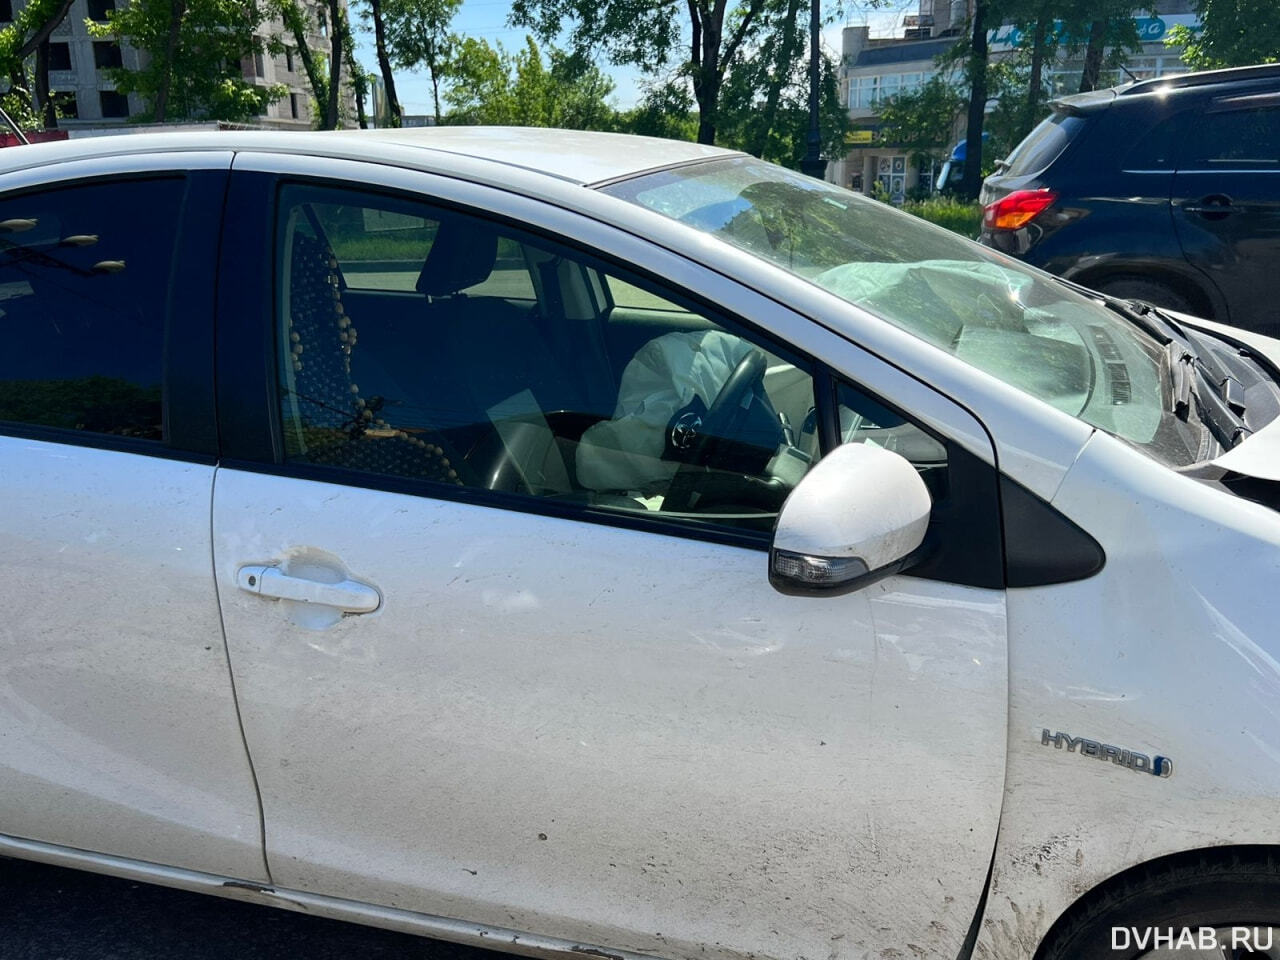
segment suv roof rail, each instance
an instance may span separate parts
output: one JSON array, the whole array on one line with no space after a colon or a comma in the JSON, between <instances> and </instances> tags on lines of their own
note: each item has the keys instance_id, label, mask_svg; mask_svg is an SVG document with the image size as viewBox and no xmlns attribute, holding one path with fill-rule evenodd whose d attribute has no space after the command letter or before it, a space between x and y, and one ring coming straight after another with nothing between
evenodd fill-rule
<instances>
[{"instance_id":1,"label":"suv roof rail","mask_svg":"<svg viewBox=\"0 0 1280 960\"><path fill-rule=\"evenodd\" d=\"M1171 88L1176 89L1237 81L1261 79L1273 77L1280 78L1280 63L1272 63L1203 71L1142 80L1119 89L1118 94L1122 96L1148 92L1158 88Z\"/></svg>"}]
</instances>

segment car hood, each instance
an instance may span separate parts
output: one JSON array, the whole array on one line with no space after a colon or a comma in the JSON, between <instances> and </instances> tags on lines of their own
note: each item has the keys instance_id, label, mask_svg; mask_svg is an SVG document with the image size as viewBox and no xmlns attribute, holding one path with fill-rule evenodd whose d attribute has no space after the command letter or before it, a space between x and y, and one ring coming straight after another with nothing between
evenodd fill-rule
<instances>
[{"instance_id":1,"label":"car hood","mask_svg":"<svg viewBox=\"0 0 1280 960\"><path fill-rule=\"evenodd\" d=\"M1267 481L1280 481L1280 416L1214 461L1214 465L1233 472ZM1280 340L1189 315L1166 311L1181 323L1197 328L1238 345L1246 347L1269 362L1280 379Z\"/></svg>"}]
</instances>

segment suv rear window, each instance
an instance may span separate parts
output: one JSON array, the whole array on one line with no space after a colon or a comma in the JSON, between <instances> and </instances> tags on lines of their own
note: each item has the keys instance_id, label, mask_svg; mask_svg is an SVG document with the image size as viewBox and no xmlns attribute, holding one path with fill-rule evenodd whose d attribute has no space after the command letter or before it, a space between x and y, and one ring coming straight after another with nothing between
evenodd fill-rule
<instances>
[{"instance_id":1,"label":"suv rear window","mask_svg":"<svg viewBox=\"0 0 1280 960\"><path fill-rule=\"evenodd\" d=\"M1083 117L1061 113L1054 113L1038 125L1017 147L1009 159L1009 166L1005 172L1009 176L1029 175L1041 172L1060 156L1069 144L1088 124Z\"/></svg>"}]
</instances>

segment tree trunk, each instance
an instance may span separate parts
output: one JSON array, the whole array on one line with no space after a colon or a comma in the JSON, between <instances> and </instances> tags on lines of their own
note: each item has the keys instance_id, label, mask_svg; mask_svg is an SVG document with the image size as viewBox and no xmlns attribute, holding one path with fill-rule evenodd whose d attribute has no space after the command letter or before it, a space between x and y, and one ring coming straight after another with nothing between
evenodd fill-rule
<instances>
[{"instance_id":1,"label":"tree trunk","mask_svg":"<svg viewBox=\"0 0 1280 960\"><path fill-rule=\"evenodd\" d=\"M437 68L433 65L430 70L433 93L434 114L436 123L439 124L441 114L439 92L439 81Z\"/></svg>"},{"instance_id":2,"label":"tree trunk","mask_svg":"<svg viewBox=\"0 0 1280 960\"><path fill-rule=\"evenodd\" d=\"M64 0L50 19L46 22L29 38L19 48L13 56L15 60L20 61L24 60L36 51L40 44L46 42L53 31L65 19L74 0Z\"/></svg>"},{"instance_id":3,"label":"tree trunk","mask_svg":"<svg viewBox=\"0 0 1280 960\"><path fill-rule=\"evenodd\" d=\"M399 128L402 124L402 110L396 94L394 79L386 45L385 33L380 0L369 0L370 8L374 26L376 54L383 81L390 126Z\"/></svg>"},{"instance_id":4,"label":"tree trunk","mask_svg":"<svg viewBox=\"0 0 1280 960\"><path fill-rule=\"evenodd\" d=\"M323 110L327 100L324 78L319 72L306 35L309 19L294 0L290 0L283 8L284 20L294 37L296 51L302 62L304 70L316 101L317 110Z\"/></svg>"},{"instance_id":5,"label":"tree trunk","mask_svg":"<svg viewBox=\"0 0 1280 960\"><path fill-rule=\"evenodd\" d=\"M1096 89L1100 77L1105 43L1107 21L1099 18L1091 23L1084 65L1080 87L1080 92L1088 92Z\"/></svg>"},{"instance_id":6,"label":"tree trunk","mask_svg":"<svg viewBox=\"0 0 1280 960\"><path fill-rule=\"evenodd\" d=\"M1041 15L1037 21L1033 37L1028 100L1028 121L1032 124L1037 122L1042 92L1043 67L1046 53L1048 20L1052 13L1042 7Z\"/></svg>"},{"instance_id":7,"label":"tree trunk","mask_svg":"<svg viewBox=\"0 0 1280 960\"><path fill-rule=\"evenodd\" d=\"M46 129L57 129L56 109L52 101L49 88L49 43L47 39L37 47L36 55L34 85L35 85L34 96L35 103L43 117L43 124Z\"/></svg>"},{"instance_id":8,"label":"tree trunk","mask_svg":"<svg viewBox=\"0 0 1280 960\"><path fill-rule=\"evenodd\" d=\"M340 117L341 73L343 62L344 47L340 0L329 0L328 4L330 24L330 35L331 47L327 96L327 103L325 107L325 121L323 129L334 130L338 128Z\"/></svg>"},{"instance_id":9,"label":"tree trunk","mask_svg":"<svg viewBox=\"0 0 1280 960\"><path fill-rule=\"evenodd\" d=\"M174 59L179 39L181 23L186 11L186 0L171 0L170 18L165 49L164 69L159 81L153 111L155 122L164 122L167 116L169 96L174 72Z\"/></svg>"},{"instance_id":10,"label":"tree trunk","mask_svg":"<svg viewBox=\"0 0 1280 960\"><path fill-rule=\"evenodd\" d=\"M762 157L767 147L769 137L775 124L781 91L789 75L792 59L795 53L796 23L801 0L788 0L787 11L773 74L770 78L763 118L757 138L748 151L756 156Z\"/></svg>"},{"instance_id":11,"label":"tree trunk","mask_svg":"<svg viewBox=\"0 0 1280 960\"><path fill-rule=\"evenodd\" d=\"M971 45L968 68L971 89L967 117L966 154L963 179L960 193L970 199L977 199L981 187L982 133L987 95L988 50L986 20L987 0L977 0L972 18Z\"/></svg>"}]
</instances>

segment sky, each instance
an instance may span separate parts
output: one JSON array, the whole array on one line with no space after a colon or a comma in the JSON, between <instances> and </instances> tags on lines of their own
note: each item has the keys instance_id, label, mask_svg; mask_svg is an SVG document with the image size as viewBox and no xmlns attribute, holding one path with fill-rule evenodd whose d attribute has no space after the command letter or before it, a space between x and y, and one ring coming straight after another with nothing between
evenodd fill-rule
<instances>
[{"instance_id":1,"label":"sky","mask_svg":"<svg viewBox=\"0 0 1280 960\"><path fill-rule=\"evenodd\" d=\"M455 33L483 38L491 44L501 43L507 50L514 51L523 44L526 30L509 27L506 22L510 11L510 0L464 0L453 24ZM905 13L914 12L918 5L917 0L894 0L887 9L873 9L859 0L848 3L849 11L844 20L824 29L823 43L832 52L839 52L841 28L846 25L870 25L872 37L900 35L901 19ZM405 115L433 113L430 81L425 71L395 71L397 92ZM642 96L641 73L637 68L618 68L602 62L600 66L614 79L616 86L612 99L618 108L625 109L635 105ZM358 17L352 17L356 33L358 61L370 72L378 72L371 28L366 30Z\"/></svg>"}]
</instances>

